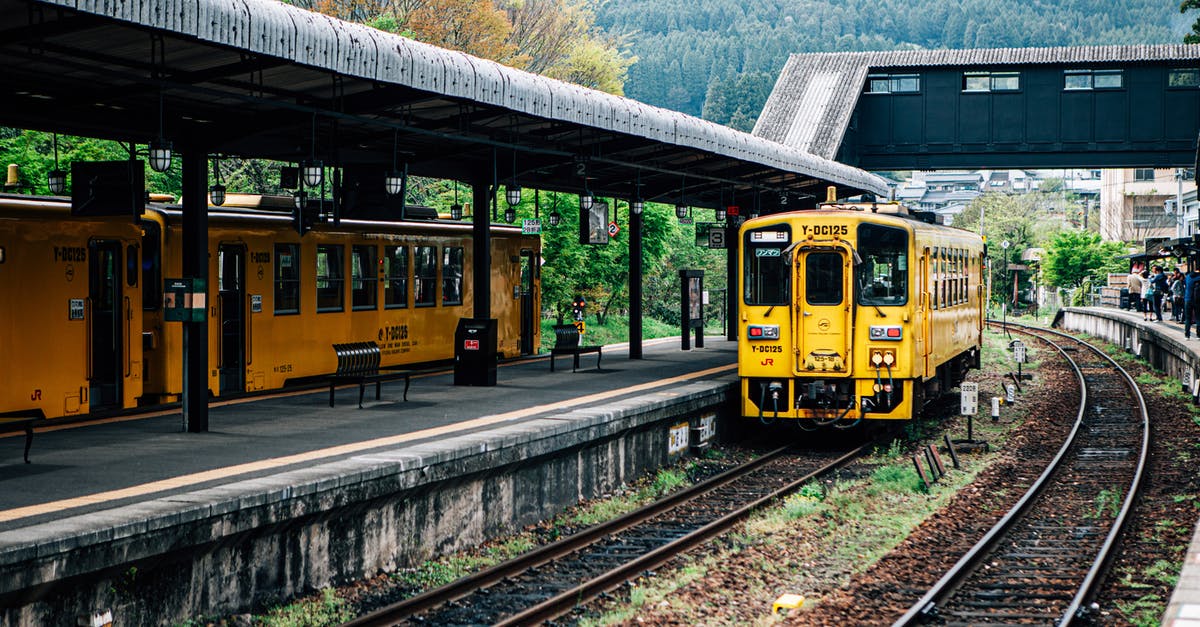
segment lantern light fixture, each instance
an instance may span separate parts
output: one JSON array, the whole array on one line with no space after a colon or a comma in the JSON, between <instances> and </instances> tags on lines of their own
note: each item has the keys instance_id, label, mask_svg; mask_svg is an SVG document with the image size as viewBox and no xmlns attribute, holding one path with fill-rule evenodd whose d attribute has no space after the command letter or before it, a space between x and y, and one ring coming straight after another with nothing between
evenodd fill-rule
<instances>
[{"instance_id":1,"label":"lantern light fixture","mask_svg":"<svg viewBox=\"0 0 1200 627\"><path fill-rule=\"evenodd\" d=\"M522 199L522 188L514 183L506 187L506 201L510 206L514 206L520 204Z\"/></svg>"},{"instance_id":2,"label":"lantern light fixture","mask_svg":"<svg viewBox=\"0 0 1200 627\"><path fill-rule=\"evenodd\" d=\"M515 222L516 218L516 210L511 206L505 210L504 214L504 218L505 222L511 224Z\"/></svg>"},{"instance_id":3,"label":"lantern light fixture","mask_svg":"<svg viewBox=\"0 0 1200 627\"><path fill-rule=\"evenodd\" d=\"M61 195L64 193L66 184L66 172L59 168L57 134L55 133L53 137L54 157L54 169L48 172L47 177L47 182L51 195Z\"/></svg>"},{"instance_id":4,"label":"lantern light fixture","mask_svg":"<svg viewBox=\"0 0 1200 627\"><path fill-rule=\"evenodd\" d=\"M717 207L715 210L715 217L716 221L721 222L725 220L727 216L727 212L726 208L722 207Z\"/></svg>"},{"instance_id":5,"label":"lantern light fixture","mask_svg":"<svg viewBox=\"0 0 1200 627\"><path fill-rule=\"evenodd\" d=\"M552 227L556 226L560 223L562 218L556 209L550 214L549 219L549 223Z\"/></svg>"},{"instance_id":6,"label":"lantern light fixture","mask_svg":"<svg viewBox=\"0 0 1200 627\"><path fill-rule=\"evenodd\" d=\"M324 169L323 161L313 159L302 163L301 166L302 177L305 185L309 187L320 187L323 181Z\"/></svg>"},{"instance_id":7,"label":"lantern light fixture","mask_svg":"<svg viewBox=\"0 0 1200 627\"><path fill-rule=\"evenodd\" d=\"M164 172L170 168L172 161L172 143L164 139L162 130L163 116L163 98L160 90L159 97L159 132L157 138L149 142L148 149L150 165L152 169L157 172Z\"/></svg>"},{"instance_id":8,"label":"lantern light fixture","mask_svg":"<svg viewBox=\"0 0 1200 627\"><path fill-rule=\"evenodd\" d=\"M214 183L209 189L209 202L217 207L223 205L226 199L226 189L222 182L219 164L219 159L213 158L212 163L214 178Z\"/></svg>"},{"instance_id":9,"label":"lantern light fixture","mask_svg":"<svg viewBox=\"0 0 1200 627\"><path fill-rule=\"evenodd\" d=\"M641 198L636 198L630 201L630 207L633 214L637 215L641 215L644 210L644 202Z\"/></svg>"},{"instance_id":10,"label":"lantern light fixture","mask_svg":"<svg viewBox=\"0 0 1200 627\"><path fill-rule=\"evenodd\" d=\"M580 209L584 211L590 211L595 201L594 197L592 196L590 192L585 191L584 195L581 195L579 199L580 203Z\"/></svg>"},{"instance_id":11,"label":"lantern light fixture","mask_svg":"<svg viewBox=\"0 0 1200 627\"><path fill-rule=\"evenodd\" d=\"M675 212L678 219L684 219L688 217L689 207L683 204L678 204L675 208Z\"/></svg>"},{"instance_id":12,"label":"lantern light fixture","mask_svg":"<svg viewBox=\"0 0 1200 627\"><path fill-rule=\"evenodd\" d=\"M302 190L297 190L293 195L294 206L298 209L303 209L306 203L306 193Z\"/></svg>"}]
</instances>

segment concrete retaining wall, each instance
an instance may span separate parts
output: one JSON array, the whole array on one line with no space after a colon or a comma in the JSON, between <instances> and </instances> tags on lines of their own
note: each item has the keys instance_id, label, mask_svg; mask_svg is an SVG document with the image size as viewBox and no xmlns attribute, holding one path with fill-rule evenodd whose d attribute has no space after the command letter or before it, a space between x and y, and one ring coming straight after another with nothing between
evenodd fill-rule
<instances>
[{"instance_id":1,"label":"concrete retaining wall","mask_svg":"<svg viewBox=\"0 0 1200 627\"><path fill-rule=\"evenodd\" d=\"M1063 308L1053 325L1074 332L1081 332L1104 339L1146 360L1156 369L1169 374L1181 382L1190 384L1189 377L1198 371L1196 367L1196 358L1188 347L1170 335L1156 332L1163 323L1141 321L1122 316L1115 311L1102 308Z\"/></svg>"},{"instance_id":2,"label":"concrete retaining wall","mask_svg":"<svg viewBox=\"0 0 1200 627\"><path fill-rule=\"evenodd\" d=\"M490 537L545 518L582 499L598 496L668 462L668 427L727 406L735 385L729 379L698 383L617 402L602 409L583 409L557 416L341 460L6 532L0 545L0 625L75 625L79 616L111 609L117 625L158 625L239 612L328 586L406 567L434 555L471 547Z\"/></svg>"}]
</instances>

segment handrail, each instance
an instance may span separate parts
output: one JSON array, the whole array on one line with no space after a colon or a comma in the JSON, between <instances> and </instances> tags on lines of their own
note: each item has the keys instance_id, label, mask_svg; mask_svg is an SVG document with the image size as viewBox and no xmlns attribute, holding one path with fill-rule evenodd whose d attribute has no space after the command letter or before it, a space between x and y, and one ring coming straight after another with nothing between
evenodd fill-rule
<instances>
[{"instance_id":1,"label":"handrail","mask_svg":"<svg viewBox=\"0 0 1200 627\"><path fill-rule=\"evenodd\" d=\"M131 353L132 349L131 340L131 326L133 314L131 305L131 301L128 296L124 296L123 300L125 308L124 316L125 320L125 367L124 378L129 378L132 373L132 366Z\"/></svg>"}]
</instances>

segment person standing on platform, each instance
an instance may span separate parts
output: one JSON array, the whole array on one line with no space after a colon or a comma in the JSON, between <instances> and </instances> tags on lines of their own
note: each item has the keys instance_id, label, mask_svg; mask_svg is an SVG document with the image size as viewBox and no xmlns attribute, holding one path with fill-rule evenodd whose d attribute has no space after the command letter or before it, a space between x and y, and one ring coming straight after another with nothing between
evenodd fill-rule
<instances>
[{"instance_id":1,"label":"person standing on platform","mask_svg":"<svg viewBox=\"0 0 1200 627\"><path fill-rule=\"evenodd\" d=\"M1150 321L1153 313L1153 286L1151 282L1149 272L1144 270L1141 274L1141 309L1144 321Z\"/></svg>"},{"instance_id":2,"label":"person standing on platform","mask_svg":"<svg viewBox=\"0 0 1200 627\"><path fill-rule=\"evenodd\" d=\"M1200 335L1200 299L1200 270L1192 266L1185 277L1185 338L1191 339L1191 325L1197 324L1197 335Z\"/></svg>"},{"instance_id":3,"label":"person standing on platform","mask_svg":"<svg viewBox=\"0 0 1200 627\"><path fill-rule=\"evenodd\" d=\"M1169 281L1171 302L1171 310L1173 321L1182 323L1184 320L1184 307L1186 286L1183 274L1177 266L1172 274Z\"/></svg>"},{"instance_id":4,"label":"person standing on platform","mask_svg":"<svg viewBox=\"0 0 1200 627\"><path fill-rule=\"evenodd\" d=\"M1156 264L1153 268L1153 274L1151 278L1153 311L1155 317L1155 321L1162 322L1162 303L1165 296L1169 290L1167 277L1162 266Z\"/></svg>"},{"instance_id":5,"label":"person standing on platform","mask_svg":"<svg viewBox=\"0 0 1200 627\"><path fill-rule=\"evenodd\" d=\"M1141 298L1143 287L1143 282L1139 271L1131 271L1127 278L1127 285L1131 308L1135 311L1143 311L1142 307Z\"/></svg>"}]
</instances>

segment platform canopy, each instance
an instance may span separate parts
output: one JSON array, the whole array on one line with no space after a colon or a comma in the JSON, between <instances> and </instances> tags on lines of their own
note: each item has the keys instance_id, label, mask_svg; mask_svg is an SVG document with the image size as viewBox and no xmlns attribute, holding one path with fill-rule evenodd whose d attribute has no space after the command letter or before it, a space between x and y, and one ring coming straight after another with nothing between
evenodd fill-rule
<instances>
[{"instance_id":1,"label":"platform canopy","mask_svg":"<svg viewBox=\"0 0 1200 627\"><path fill-rule=\"evenodd\" d=\"M290 161L321 160L326 165L391 169L394 154L415 174L469 181L515 182L521 187L629 198L704 206L750 202L754 193L786 192L824 198L824 185L838 185L844 196L863 191L886 194L886 181L864 171L703 120L555 80L270 0L0 0L0 49L6 62L0 89L0 125L144 143L161 135L181 150L196 146L209 153Z\"/></svg>"}]
</instances>

